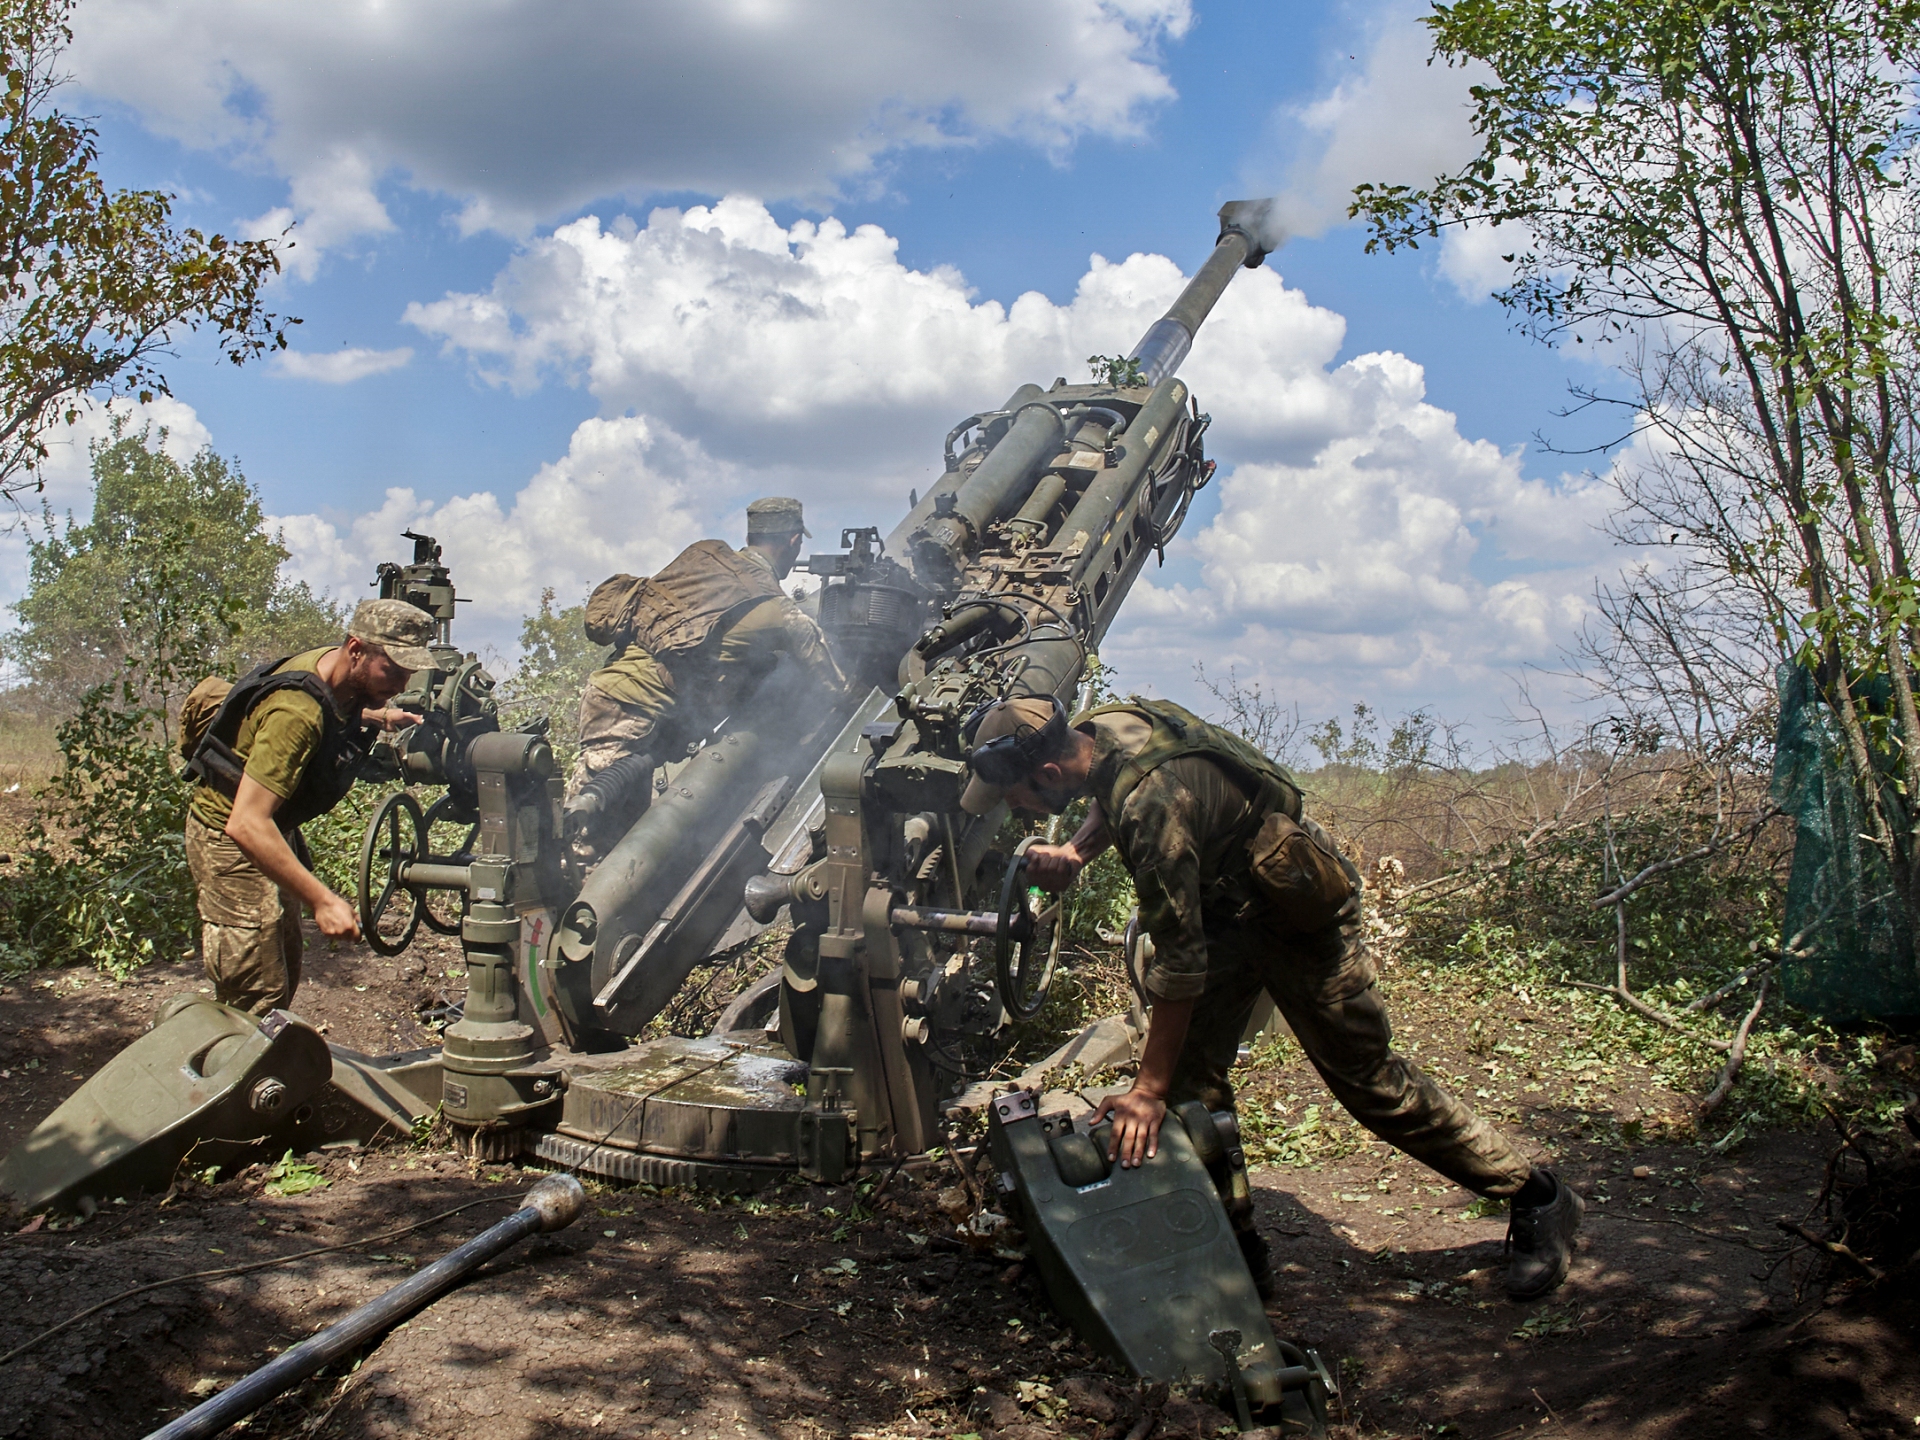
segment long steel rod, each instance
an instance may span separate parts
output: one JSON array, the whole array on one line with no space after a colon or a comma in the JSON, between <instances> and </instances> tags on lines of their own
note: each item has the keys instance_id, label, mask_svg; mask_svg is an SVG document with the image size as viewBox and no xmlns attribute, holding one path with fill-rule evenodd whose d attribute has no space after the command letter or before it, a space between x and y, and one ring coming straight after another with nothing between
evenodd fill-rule
<instances>
[{"instance_id":1,"label":"long steel rod","mask_svg":"<svg viewBox=\"0 0 1920 1440\"><path fill-rule=\"evenodd\" d=\"M893 907L889 913L889 923L903 928L997 937L1000 933L999 916L990 912L957 911L922 907ZM1010 928L1011 938L1022 939L1030 929L1030 922L1015 914Z\"/></svg>"},{"instance_id":2,"label":"long steel rod","mask_svg":"<svg viewBox=\"0 0 1920 1440\"><path fill-rule=\"evenodd\" d=\"M571 1175L554 1175L536 1183L513 1214L315 1336L290 1349L209 1400L148 1435L145 1440L185 1440L214 1436L335 1360L354 1351L447 1292L463 1278L531 1233L556 1231L574 1222L584 1206L584 1190Z\"/></svg>"}]
</instances>

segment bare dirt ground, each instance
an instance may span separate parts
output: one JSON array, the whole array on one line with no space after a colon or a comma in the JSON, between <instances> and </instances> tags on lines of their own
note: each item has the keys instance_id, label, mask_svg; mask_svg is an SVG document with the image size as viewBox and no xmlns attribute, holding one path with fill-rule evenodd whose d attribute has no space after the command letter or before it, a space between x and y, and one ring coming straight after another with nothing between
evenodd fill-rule
<instances>
[{"instance_id":1,"label":"bare dirt ground","mask_svg":"<svg viewBox=\"0 0 1920 1440\"><path fill-rule=\"evenodd\" d=\"M1690 1143L1642 1143L1594 1114L1657 1116L1685 1103L1625 1056L1603 1088L1592 1073L1469 1050L1460 1001L1402 981L1393 987L1403 1043L1454 1084L1471 1074L1486 1106L1589 1197L1588 1219L1570 1283L1543 1304L1516 1307L1500 1291L1502 1219L1479 1217L1469 1196L1370 1141L1255 1172L1260 1218L1282 1272L1275 1331L1319 1350L1341 1379L1341 1435L1373 1437L1882 1437L1920 1435L1919 1315L1912 1281L1825 1287L1774 1224L1806 1215L1820 1188L1829 1140L1810 1131L1764 1131L1718 1152ZM795 1185L748 1200L594 1186L589 1214L569 1231L527 1242L376 1346L355 1369L314 1380L249 1422L254 1435L527 1437L651 1434L721 1440L744 1436L1117 1437L1133 1426L1143 1398L1056 1322L1028 1267L965 1249L935 1199L956 1177L948 1160L894 1175L878 1194ZM0 1353L129 1286L382 1234L478 1199L491 1201L406 1237L132 1296L0 1366L0 1435L138 1437L502 1216L531 1177L513 1167L477 1167L442 1149L398 1147L320 1161L328 1184L301 1195L270 1195L261 1170L120 1205L0 1240ZM10 1145L144 1024L161 997L202 983L185 967L150 970L123 987L84 972L37 972L0 990L0 1145ZM372 1052L429 1043L413 1012L443 980L450 951L414 951L398 962L313 941L298 1008L338 1042ZM1323 1094L1297 1052L1281 1052L1249 1076L1248 1093L1295 1114ZM1509 1013L1473 1010L1539 1058L1554 1053L1570 1022L1550 1007L1515 1001ZM1231 1426L1222 1412L1174 1396L1159 1415L1158 1435L1212 1436Z\"/></svg>"}]
</instances>

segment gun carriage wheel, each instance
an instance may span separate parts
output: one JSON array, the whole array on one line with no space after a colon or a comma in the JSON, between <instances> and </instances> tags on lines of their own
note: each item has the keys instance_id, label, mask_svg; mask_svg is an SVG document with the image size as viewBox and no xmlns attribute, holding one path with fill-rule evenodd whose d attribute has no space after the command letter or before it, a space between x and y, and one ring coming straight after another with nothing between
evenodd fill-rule
<instances>
[{"instance_id":1,"label":"gun carriage wheel","mask_svg":"<svg viewBox=\"0 0 1920 1440\"><path fill-rule=\"evenodd\" d=\"M435 856L431 843L433 824L462 824L459 809L444 795L424 812L412 792L402 791L388 797L377 810L364 835L357 873L358 913L363 939L377 954L396 956L410 945L422 923L442 935L458 935L465 901L453 871L467 863L479 826L469 824L456 855ZM422 878L421 871L429 866L441 872L431 880Z\"/></svg>"}]
</instances>

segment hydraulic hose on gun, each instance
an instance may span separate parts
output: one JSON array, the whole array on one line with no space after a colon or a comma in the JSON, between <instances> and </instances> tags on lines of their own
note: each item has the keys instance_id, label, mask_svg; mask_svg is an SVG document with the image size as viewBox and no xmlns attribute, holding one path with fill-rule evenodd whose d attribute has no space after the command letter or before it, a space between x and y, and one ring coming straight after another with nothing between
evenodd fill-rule
<instances>
[{"instance_id":1,"label":"hydraulic hose on gun","mask_svg":"<svg viewBox=\"0 0 1920 1440\"><path fill-rule=\"evenodd\" d=\"M580 1182L570 1175L553 1175L530 1188L519 1210L317 1335L288 1350L211 1399L150 1434L145 1440L186 1440L214 1436L337 1359L356 1350L443 1295L467 1275L534 1232L549 1233L569 1226L583 1210L585 1197Z\"/></svg>"}]
</instances>

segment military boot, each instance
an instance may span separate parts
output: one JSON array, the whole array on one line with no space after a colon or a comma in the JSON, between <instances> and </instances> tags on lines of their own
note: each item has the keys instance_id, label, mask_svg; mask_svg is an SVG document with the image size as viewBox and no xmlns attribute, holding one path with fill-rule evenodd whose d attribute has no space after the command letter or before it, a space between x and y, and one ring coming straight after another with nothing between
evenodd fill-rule
<instances>
[{"instance_id":1,"label":"military boot","mask_svg":"<svg viewBox=\"0 0 1920 1440\"><path fill-rule=\"evenodd\" d=\"M1512 1205L1506 1245L1508 1260L1506 1287L1510 1298L1523 1301L1539 1298L1560 1285L1567 1277L1574 1238L1585 1210L1582 1198L1549 1170L1536 1167L1527 1185ZM1531 1200L1540 1195L1538 1203L1520 1204L1522 1197Z\"/></svg>"}]
</instances>

